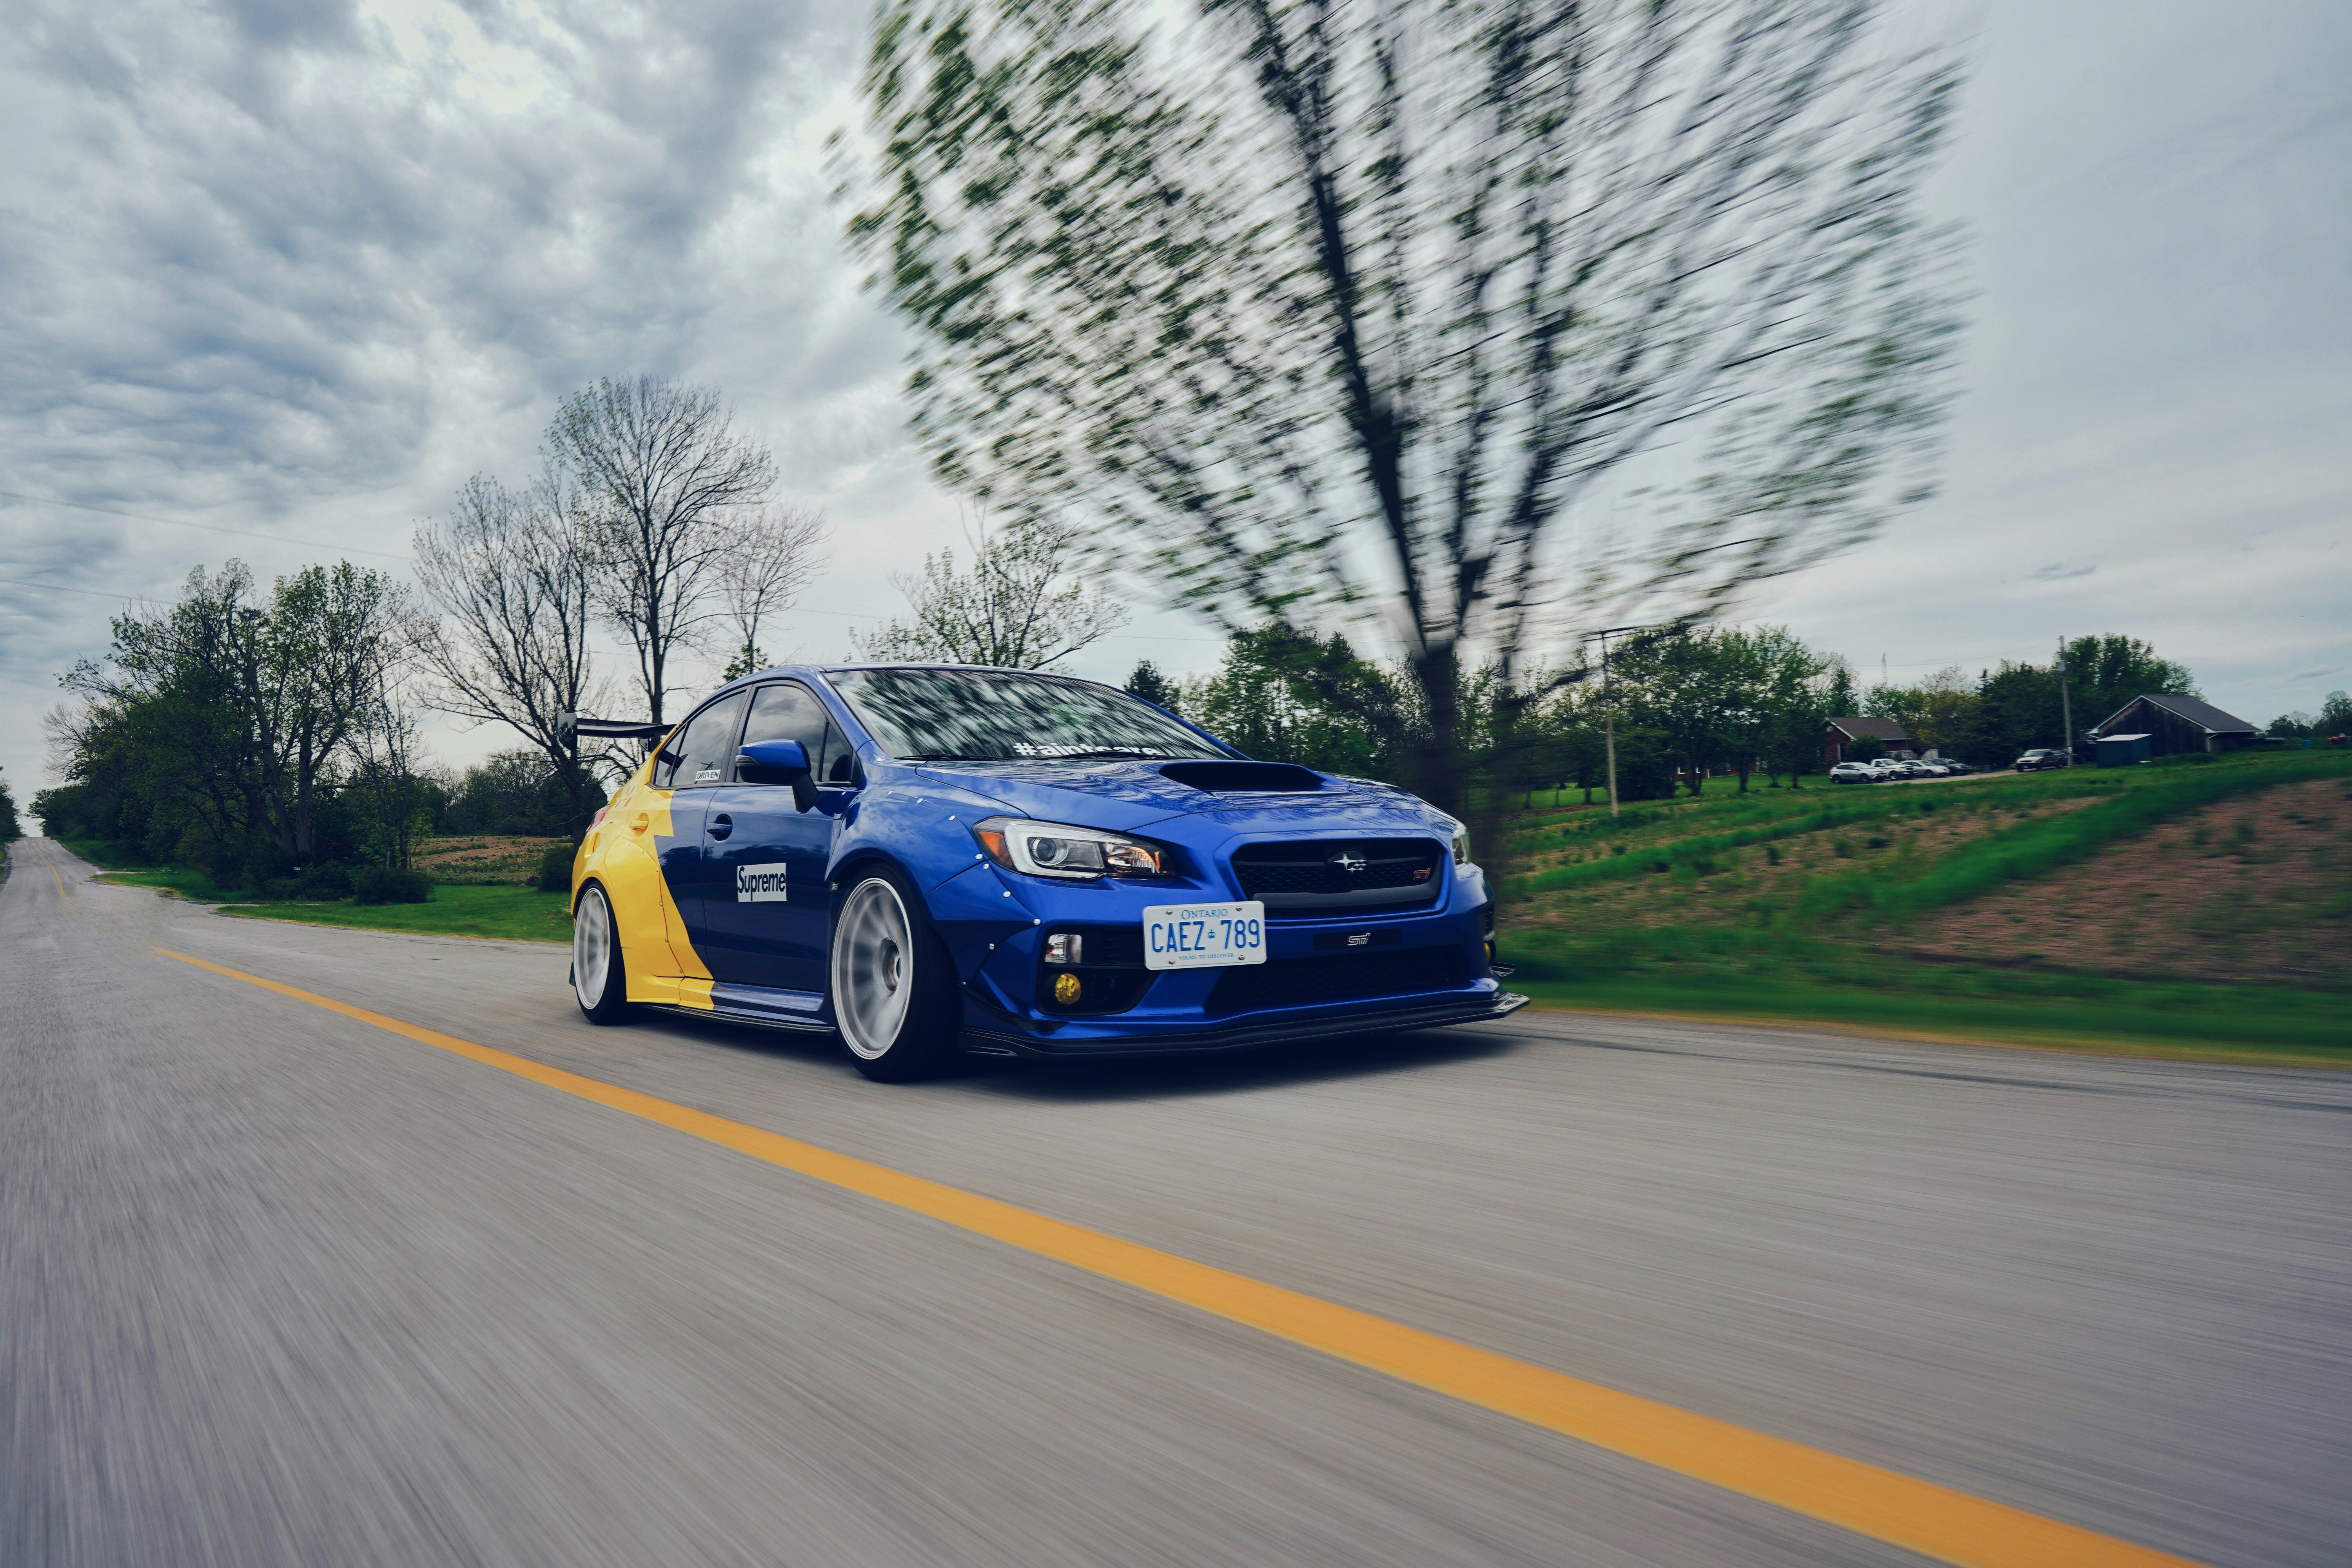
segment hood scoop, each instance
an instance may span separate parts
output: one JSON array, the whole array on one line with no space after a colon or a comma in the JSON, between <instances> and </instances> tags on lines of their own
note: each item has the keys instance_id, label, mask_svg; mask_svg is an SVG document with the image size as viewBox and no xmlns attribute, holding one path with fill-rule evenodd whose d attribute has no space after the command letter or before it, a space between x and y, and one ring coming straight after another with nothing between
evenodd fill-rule
<instances>
[{"instance_id":1,"label":"hood scoop","mask_svg":"<svg viewBox=\"0 0 2352 1568\"><path fill-rule=\"evenodd\" d=\"M1325 789L1324 777L1306 768L1286 763L1240 761L1171 762L1156 770L1169 780L1208 794L1313 793Z\"/></svg>"}]
</instances>

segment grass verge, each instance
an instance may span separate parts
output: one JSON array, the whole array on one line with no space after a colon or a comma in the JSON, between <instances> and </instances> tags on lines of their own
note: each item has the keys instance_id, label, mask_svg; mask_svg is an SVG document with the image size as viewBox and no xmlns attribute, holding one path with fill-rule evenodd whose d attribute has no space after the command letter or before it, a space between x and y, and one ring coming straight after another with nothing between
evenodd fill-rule
<instances>
[{"instance_id":1,"label":"grass verge","mask_svg":"<svg viewBox=\"0 0 2352 1568\"><path fill-rule=\"evenodd\" d=\"M1549 1010L1663 1016L1704 1021L1824 1026L1899 1037L2110 1052L2215 1061L2352 1068L2352 1026L2315 1008L2307 994L2267 988L2184 987L2186 1008L2147 997L2120 1005L2113 1000L2052 997L2015 1000L1911 995L1750 978L1618 974L1568 981L1516 976L1507 984ZM2229 1000L2209 994L2227 989Z\"/></svg>"},{"instance_id":2,"label":"grass verge","mask_svg":"<svg viewBox=\"0 0 2352 1568\"><path fill-rule=\"evenodd\" d=\"M430 900L422 904L359 905L352 901L268 901L247 891L219 889L205 873L192 868L140 867L121 855L122 847L100 842L75 842L68 846L79 857L109 868L101 878L108 883L152 889L168 895L219 905L223 914L340 928L568 943L572 936L568 895L514 886L435 884Z\"/></svg>"},{"instance_id":3,"label":"grass verge","mask_svg":"<svg viewBox=\"0 0 2352 1568\"><path fill-rule=\"evenodd\" d=\"M347 902L260 902L224 905L221 912L236 917L356 929L566 943L572 938L567 895L507 886L436 885L428 903L362 906Z\"/></svg>"}]
</instances>

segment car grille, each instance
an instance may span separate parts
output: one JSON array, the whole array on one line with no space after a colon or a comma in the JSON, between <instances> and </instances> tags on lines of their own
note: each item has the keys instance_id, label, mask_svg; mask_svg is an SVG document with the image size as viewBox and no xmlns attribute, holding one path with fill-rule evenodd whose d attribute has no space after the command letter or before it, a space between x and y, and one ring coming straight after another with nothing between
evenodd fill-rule
<instances>
[{"instance_id":1,"label":"car grille","mask_svg":"<svg viewBox=\"0 0 2352 1568\"><path fill-rule=\"evenodd\" d=\"M1469 981L1467 959L1458 944L1400 950L1365 951L1324 956L1277 960L1231 969L1221 975L1207 1002L1207 1012L1233 1013L1273 1006L1298 1005L1463 988Z\"/></svg>"},{"instance_id":2,"label":"car grille","mask_svg":"<svg viewBox=\"0 0 2352 1568\"><path fill-rule=\"evenodd\" d=\"M1231 865L1245 898L1265 902L1270 915L1299 916L1416 906L1433 902L1441 890L1446 847L1426 839L1293 841L1246 845L1233 853Z\"/></svg>"}]
</instances>

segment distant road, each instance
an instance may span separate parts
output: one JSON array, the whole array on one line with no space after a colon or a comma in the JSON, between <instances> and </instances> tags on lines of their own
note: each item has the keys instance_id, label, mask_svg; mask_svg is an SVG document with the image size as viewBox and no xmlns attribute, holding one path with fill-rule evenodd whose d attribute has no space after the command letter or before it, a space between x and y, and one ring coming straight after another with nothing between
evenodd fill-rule
<instances>
[{"instance_id":1,"label":"distant road","mask_svg":"<svg viewBox=\"0 0 2352 1568\"><path fill-rule=\"evenodd\" d=\"M1785 1030L1562 1016L1227 1061L1056 1070L993 1068L908 1089L867 1084L818 1043L677 1019L598 1031L576 1016L560 948L268 925L101 884L58 845L19 842L0 906L0 1564L1897 1564L1931 1559L1696 1476L1786 1441L1876 1468L1851 1490L1892 1498L1906 1478L2094 1532L2132 1562L2134 1545L2216 1565L2343 1564L2352 1519L2352 1075L1876 1042ZM1668 1413L1651 1461L1505 1413L1515 1389L1444 1394L1413 1369L1489 1352L1538 1385L1562 1373ZM1307 1304L1296 1334L1183 1304L1192 1275ZM1371 1352L1307 1347L1365 1314L1421 1331L1397 1376ZM929 1218L933 1183L996 1202ZM1724 1423L1712 1450L1680 1412Z\"/></svg>"}]
</instances>

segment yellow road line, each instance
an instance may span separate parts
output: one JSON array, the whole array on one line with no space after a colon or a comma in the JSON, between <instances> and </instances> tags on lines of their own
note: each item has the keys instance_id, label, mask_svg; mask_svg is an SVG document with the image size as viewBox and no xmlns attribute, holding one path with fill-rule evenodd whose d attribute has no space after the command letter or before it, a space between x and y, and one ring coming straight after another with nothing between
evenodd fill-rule
<instances>
[{"instance_id":1,"label":"yellow road line","mask_svg":"<svg viewBox=\"0 0 2352 1568\"><path fill-rule=\"evenodd\" d=\"M52 871L53 878L62 899L67 896L67 889L58 868L47 853L44 851L42 857L43 864Z\"/></svg>"},{"instance_id":2,"label":"yellow road line","mask_svg":"<svg viewBox=\"0 0 2352 1568\"><path fill-rule=\"evenodd\" d=\"M1815 1448L1710 1418L786 1137L530 1060L243 972L157 947L156 953L266 989L843 1188L1139 1289L1399 1379L1948 1563L1983 1568L2199 1568L2190 1561Z\"/></svg>"}]
</instances>

